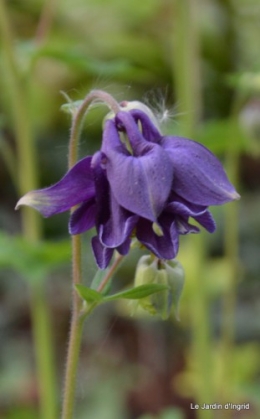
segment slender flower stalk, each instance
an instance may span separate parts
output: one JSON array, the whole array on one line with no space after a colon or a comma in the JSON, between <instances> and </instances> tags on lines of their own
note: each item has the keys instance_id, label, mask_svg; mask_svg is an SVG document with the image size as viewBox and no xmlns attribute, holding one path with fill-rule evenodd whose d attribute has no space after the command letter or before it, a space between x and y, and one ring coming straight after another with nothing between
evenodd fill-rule
<instances>
[{"instance_id":1,"label":"slender flower stalk","mask_svg":"<svg viewBox=\"0 0 260 419\"><path fill-rule=\"evenodd\" d=\"M105 276L100 284L97 289L98 292L102 292L102 291L105 287L112 276L118 267L122 260L124 256L123 256L119 254L115 259L108 272Z\"/></svg>"},{"instance_id":2,"label":"slender flower stalk","mask_svg":"<svg viewBox=\"0 0 260 419\"><path fill-rule=\"evenodd\" d=\"M81 316L82 305L82 301L74 288L73 291L73 296L72 317L66 368L63 400L62 413L62 419L70 419L73 417L76 382L76 376L82 336L84 320L94 307L94 305ZM85 115L92 101L98 99L107 104L115 113L120 109L117 103L108 93L98 90L94 90L89 93L81 105L73 116L71 132L69 144L69 159L68 166L70 170L76 164L78 156L78 143L82 128ZM80 235L72 235L72 280L74 286L81 283L82 279L81 270L81 239ZM107 273L106 279L97 291L101 291L114 272L119 262L117 262L116 266ZM76 206L71 209L71 215L76 210Z\"/></svg>"},{"instance_id":3,"label":"slender flower stalk","mask_svg":"<svg viewBox=\"0 0 260 419\"><path fill-rule=\"evenodd\" d=\"M76 378L79 356L84 323L85 320L91 313L96 306L96 303L92 303L85 309L83 309L81 302L78 298L75 298L75 291L74 294L74 307L72 315L71 332L70 330L69 346L66 367L66 371L63 402L62 415L62 419L71 419L73 416L74 406L75 400ZM119 255L114 262L98 288L98 292L102 292L108 282L112 277L124 257ZM75 251L76 255L78 251L76 247ZM75 246L74 242L73 246Z\"/></svg>"},{"instance_id":4,"label":"slender flower stalk","mask_svg":"<svg viewBox=\"0 0 260 419\"><path fill-rule=\"evenodd\" d=\"M99 100L101 102L105 103L115 114L119 112L120 108L119 105L111 95L103 91L99 90L92 90L86 97L74 115L72 121L71 133L70 137L69 146L69 169L73 167L77 160L78 140L80 136L85 116L90 104L95 100Z\"/></svg>"}]
</instances>

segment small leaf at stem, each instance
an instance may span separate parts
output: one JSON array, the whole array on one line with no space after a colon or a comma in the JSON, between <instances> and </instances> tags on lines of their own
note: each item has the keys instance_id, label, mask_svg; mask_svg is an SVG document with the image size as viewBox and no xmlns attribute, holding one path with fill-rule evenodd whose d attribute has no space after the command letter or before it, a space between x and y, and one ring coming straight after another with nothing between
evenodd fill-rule
<instances>
[{"instance_id":1,"label":"small leaf at stem","mask_svg":"<svg viewBox=\"0 0 260 419\"><path fill-rule=\"evenodd\" d=\"M132 288L128 290L117 293L116 294L107 296L103 298L103 301L110 301L123 298L126 299L141 299L158 292L164 291L168 289L169 288L165 285L157 284L148 284Z\"/></svg>"},{"instance_id":2,"label":"small leaf at stem","mask_svg":"<svg viewBox=\"0 0 260 419\"><path fill-rule=\"evenodd\" d=\"M84 100L81 100L77 101L72 101L68 103L66 103L61 106L61 110L65 112L65 113L69 113L73 115L79 108L82 105L83 101Z\"/></svg>"},{"instance_id":3,"label":"small leaf at stem","mask_svg":"<svg viewBox=\"0 0 260 419\"><path fill-rule=\"evenodd\" d=\"M81 284L76 284L75 287L78 294L82 299L89 303L97 302L101 302L103 299L102 295L98 292Z\"/></svg>"}]
</instances>

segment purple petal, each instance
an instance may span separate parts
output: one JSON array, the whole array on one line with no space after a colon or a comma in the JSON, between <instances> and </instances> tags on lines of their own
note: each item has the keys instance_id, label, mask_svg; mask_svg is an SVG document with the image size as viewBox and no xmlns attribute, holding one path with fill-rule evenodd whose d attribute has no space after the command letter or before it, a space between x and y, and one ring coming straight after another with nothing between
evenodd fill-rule
<instances>
[{"instance_id":1,"label":"purple petal","mask_svg":"<svg viewBox=\"0 0 260 419\"><path fill-rule=\"evenodd\" d=\"M199 231L198 227L192 225L188 223L188 218L192 217L198 222L207 230L211 233L215 231L216 225L214 220L210 212L208 211L206 206L204 206L193 204L187 201L175 194L171 194L170 199L171 202L166 206L165 211L171 213L177 215L176 219L178 220L178 228L179 234L197 233Z\"/></svg>"},{"instance_id":2,"label":"purple petal","mask_svg":"<svg viewBox=\"0 0 260 419\"><path fill-rule=\"evenodd\" d=\"M138 219L138 216L132 214L120 206L113 195L113 193L110 189L109 184L106 178L105 173L101 166L102 166L104 157L103 153L98 152L93 156L92 165L96 189L96 199L98 211L97 212L97 222L98 236L102 244L107 247L116 248L125 242L130 235Z\"/></svg>"},{"instance_id":3,"label":"purple petal","mask_svg":"<svg viewBox=\"0 0 260 419\"><path fill-rule=\"evenodd\" d=\"M137 222L139 217L130 213L119 205L111 192L110 197L110 218L106 223L99 226L99 238L102 244L108 247L116 248L126 241L126 240L131 234Z\"/></svg>"},{"instance_id":4,"label":"purple petal","mask_svg":"<svg viewBox=\"0 0 260 419\"><path fill-rule=\"evenodd\" d=\"M110 202L110 187L104 170L102 167L103 161L105 157L103 153L99 151L94 154L92 160L91 164L95 186L96 193L97 215L96 220L97 218L97 225L103 224L107 222L110 214L109 210Z\"/></svg>"},{"instance_id":5,"label":"purple petal","mask_svg":"<svg viewBox=\"0 0 260 419\"><path fill-rule=\"evenodd\" d=\"M78 162L59 182L52 186L44 189L31 191L22 197L17 204L16 208L22 205L27 205L39 211L45 218L68 210L72 207L82 202L87 201L93 198L95 194L95 189L90 165L91 157L86 157Z\"/></svg>"},{"instance_id":6,"label":"purple petal","mask_svg":"<svg viewBox=\"0 0 260 419\"><path fill-rule=\"evenodd\" d=\"M73 235L80 234L94 227L95 225L96 213L97 207L96 209L96 204L94 199L91 200L86 202L85 202L78 208L73 212L70 218L69 227L69 233Z\"/></svg>"},{"instance_id":7,"label":"purple petal","mask_svg":"<svg viewBox=\"0 0 260 419\"><path fill-rule=\"evenodd\" d=\"M173 167L166 153L159 145L148 142L144 140L135 123L131 115L122 111L118 117L124 125L126 129L128 137L135 153L139 152L138 156L133 156L126 152L121 142L114 122L110 120L107 121L104 133L102 149L106 155L107 159L105 166L109 182L113 193L117 201L121 206L135 214L151 220L155 221L163 209L171 188L173 175ZM124 122L127 118L127 124Z\"/></svg>"},{"instance_id":8,"label":"purple petal","mask_svg":"<svg viewBox=\"0 0 260 419\"><path fill-rule=\"evenodd\" d=\"M176 221L176 224L178 232L181 235L186 235L191 233L195 233L195 234L200 232L200 230L198 227L188 223L188 221L183 218L179 217L178 217Z\"/></svg>"},{"instance_id":9,"label":"purple petal","mask_svg":"<svg viewBox=\"0 0 260 419\"><path fill-rule=\"evenodd\" d=\"M162 236L158 236L154 231L152 227L152 223L148 220L142 219L138 222L137 227L136 235L139 241L145 245L149 249L160 259L165 259L169 260L174 258L178 254L179 241L178 232L173 217L163 214L159 219L163 234Z\"/></svg>"},{"instance_id":10,"label":"purple petal","mask_svg":"<svg viewBox=\"0 0 260 419\"><path fill-rule=\"evenodd\" d=\"M169 201L170 201L168 205L166 206L165 211L173 214L177 214L184 217L197 216L202 214L206 211L207 207L206 206L198 205L192 203L187 201L175 194L171 194Z\"/></svg>"},{"instance_id":11,"label":"purple petal","mask_svg":"<svg viewBox=\"0 0 260 419\"><path fill-rule=\"evenodd\" d=\"M203 213L203 214L192 217L208 231L211 233L213 233L214 232L216 228L216 224L210 212L208 210Z\"/></svg>"},{"instance_id":12,"label":"purple petal","mask_svg":"<svg viewBox=\"0 0 260 419\"><path fill-rule=\"evenodd\" d=\"M179 195L189 201L201 205L219 205L232 200L240 198L232 185L229 181L225 172L219 160L206 148L200 144L188 139L177 137L163 137L161 144L163 148L168 154L174 166L174 175L173 190Z\"/></svg>"},{"instance_id":13,"label":"purple petal","mask_svg":"<svg viewBox=\"0 0 260 419\"><path fill-rule=\"evenodd\" d=\"M154 142L158 143L161 138L161 135L157 128L154 125L148 116L143 112L139 110L135 109L134 109L130 111L131 114L134 118L136 122L140 121L141 123L143 136L147 141Z\"/></svg>"},{"instance_id":14,"label":"purple petal","mask_svg":"<svg viewBox=\"0 0 260 419\"><path fill-rule=\"evenodd\" d=\"M92 238L92 247L95 259L97 264L100 269L104 269L108 266L111 259L113 255L114 249L103 246L100 242L97 236L96 236Z\"/></svg>"},{"instance_id":15,"label":"purple petal","mask_svg":"<svg viewBox=\"0 0 260 419\"><path fill-rule=\"evenodd\" d=\"M128 254L129 250L130 250L131 238L127 238L124 243L123 243L115 249L122 255L124 255Z\"/></svg>"}]
</instances>

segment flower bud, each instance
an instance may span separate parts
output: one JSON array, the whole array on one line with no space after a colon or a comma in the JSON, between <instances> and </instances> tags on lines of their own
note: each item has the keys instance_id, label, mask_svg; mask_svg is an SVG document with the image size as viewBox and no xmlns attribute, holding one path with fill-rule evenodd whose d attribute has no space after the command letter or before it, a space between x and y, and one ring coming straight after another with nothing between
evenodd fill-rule
<instances>
[{"instance_id":1,"label":"flower bud","mask_svg":"<svg viewBox=\"0 0 260 419\"><path fill-rule=\"evenodd\" d=\"M136 270L134 282L135 286L145 285L155 283L157 283L156 279L157 275L157 262L155 258L153 258L149 255L143 255L140 259L137 265ZM153 306L151 302L150 297L146 297L139 300L137 304L141 306L145 310L154 315L157 313Z\"/></svg>"},{"instance_id":2,"label":"flower bud","mask_svg":"<svg viewBox=\"0 0 260 419\"><path fill-rule=\"evenodd\" d=\"M182 292L184 284L184 280L185 276L184 270L180 262L175 259L173 260L167 261L167 263L165 263L166 270L168 275L168 285L170 289L169 297L171 300L171 304L174 308L175 314L177 319L179 320L179 315L178 310L179 306L179 302Z\"/></svg>"},{"instance_id":3,"label":"flower bud","mask_svg":"<svg viewBox=\"0 0 260 419\"><path fill-rule=\"evenodd\" d=\"M184 284L184 272L180 263L175 260L168 261L166 262L147 255L141 257L136 268L135 281L135 286L151 284L159 284L168 286L167 290L156 293L144 298L140 299L137 304L152 315L158 315L164 320L169 317L173 306L174 307L176 316L178 319L178 304Z\"/></svg>"},{"instance_id":4,"label":"flower bud","mask_svg":"<svg viewBox=\"0 0 260 419\"><path fill-rule=\"evenodd\" d=\"M146 114L150 119L157 129L160 131L160 128L157 120L154 114L150 108L146 105L143 103L139 101L124 101L120 103L120 106L123 111L127 111L127 112L134 109L139 110L140 110Z\"/></svg>"},{"instance_id":5,"label":"flower bud","mask_svg":"<svg viewBox=\"0 0 260 419\"><path fill-rule=\"evenodd\" d=\"M156 128L160 131L160 128L157 120L156 117L150 108L143 103L139 101L124 101L120 103L120 110L127 112L131 110L140 110L146 114L152 122ZM115 113L111 110L105 117L103 123L104 124L108 119L112 119L115 117Z\"/></svg>"}]
</instances>

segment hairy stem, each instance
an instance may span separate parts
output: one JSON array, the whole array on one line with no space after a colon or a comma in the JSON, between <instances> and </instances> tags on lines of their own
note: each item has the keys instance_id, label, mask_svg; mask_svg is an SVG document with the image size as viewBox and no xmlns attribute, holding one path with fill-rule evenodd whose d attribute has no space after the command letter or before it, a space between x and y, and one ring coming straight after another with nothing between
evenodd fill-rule
<instances>
[{"instance_id":1,"label":"hairy stem","mask_svg":"<svg viewBox=\"0 0 260 419\"><path fill-rule=\"evenodd\" d=\"M75 285L80 284L82 279L81 276L81 243L80 236L78 235L72 237L72 263L73 269L72 274L73 286L73 295L72 318L69 341L69 346L67 358L62 413L62 419L70 419L73 417L77 366L78 364L83 327L84 320L94 307L94 305L90 306L83 316L81 315L82 301L75 290ZM98 90L92 90L86 97L73 116L72 123L69 145L69 156L68 163L69 169L73 167L77 161L78 155L78 142L82 130L84 119L90 104L94 100L98 100L108 105L110 109L117 113L120 109L119 105L112 96L105 92ZM117 266L115 266L110 275L106 280L107 281L113 273ZM73 207L72 212L76 209Z\"/></svg>"},{"instance_id":2,"label":"hairy stem","mask_svg":"<svg viewBox=\"0 0 260 419\"><path fill-rule=\"evenodd\" d=\"M72 123L70 140L69 147L69 168L71 168L75 163L77 159L78 140L80 136L82 129L85 116L90 104L95 100L99 100L101 102L105 103L116 115L120 110L120 106L111 95L106 92L99 90L93 90L87 95L81 105L76 112L73 118Z\"/></svg>"}]
</instances>

